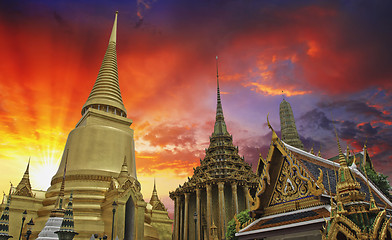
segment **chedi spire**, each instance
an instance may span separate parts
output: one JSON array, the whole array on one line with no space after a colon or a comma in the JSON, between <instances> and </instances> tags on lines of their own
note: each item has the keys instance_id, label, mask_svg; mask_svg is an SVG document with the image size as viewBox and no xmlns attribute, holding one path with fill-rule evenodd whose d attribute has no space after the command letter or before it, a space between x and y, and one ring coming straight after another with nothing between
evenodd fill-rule
<instances>
[{"instance_id":1,"label":"chedi spire","mask_svg":"<svg viewBox=\"0 0 392 240\"><path fill-rule=\"evenodd\" d=\"M288 144L297 148L304 150L304 146L299 137L296 127L293 112L290 104L284 99L283 100L280 104L280 114L281 132L281 136L283 141Z\"/></svg>"},{"instance_id":2,"label":"chedi spire","mask_svg":"<svg viewBox=\"0 0 392 240\"><path fill-rule=\"evenodd\" d=\"M117 19L118 12L116 12L115 18L112 31L107 49L99 72L96 81L90 94L87 100L82 109L82 115L91 107L100 110L105 111L117 115L121 116L126 117L126 110L123 104L121 93L119 85L117 64L116 47Z\"/></svg>"}]
</instances>

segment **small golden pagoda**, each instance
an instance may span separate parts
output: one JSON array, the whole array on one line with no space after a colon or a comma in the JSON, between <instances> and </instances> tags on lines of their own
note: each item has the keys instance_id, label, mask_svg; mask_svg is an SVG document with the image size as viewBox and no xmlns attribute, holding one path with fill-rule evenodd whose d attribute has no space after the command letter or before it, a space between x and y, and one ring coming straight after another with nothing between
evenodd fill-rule
<instances>
[{"instance_id":1,"label":"small golden pagoda","mask_svg":"<svg viewBox=\"0 0 392 240\"><path fill-rule=\"evenodd\" d=\"M217 71L217 102L216 119L213 132L210 138L210 144L206 152L205 158L200 161L200 166L194 167L194 174L183 185L178 187L175 191L170 192L170 198L175 201L175 215L173 233L173 239L225 239L226 228L229 221L242 210L249 209L250 191L254 191L257 186L257 178L250 165L244 161L244 158L239 156L237 147L233 145L232 137L227 130L224 119L219 86L219 77Z\"/></svg>"}]
</instances>

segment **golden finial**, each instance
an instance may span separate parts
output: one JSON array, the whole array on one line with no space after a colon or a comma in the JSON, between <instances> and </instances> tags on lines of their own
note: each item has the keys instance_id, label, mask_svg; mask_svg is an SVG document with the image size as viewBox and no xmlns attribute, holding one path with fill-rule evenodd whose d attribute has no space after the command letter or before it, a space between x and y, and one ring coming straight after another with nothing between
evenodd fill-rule
<instances>
[{"instance_id":1,"label":"golden finial","mask_svg":"<svg viewBox=\"0 0 392 240\"><path fill-rule=\"evenodd\" d=\"M314 153L314 143L311 148L310 152L312 155L316 155Z\"/></svg>"},{"instance_id":2,"label":"golden finial","mask_svg":"<svg viewBox=\"0 0 392 240\"><path fill-rule=\"evenodd\" d=\"M269 112L267 115L267 123L268 127L272 130L272 140L274 140L278 139L278 137L276 133L272 127L269 121Z\"/></svg>"}]
</instances>

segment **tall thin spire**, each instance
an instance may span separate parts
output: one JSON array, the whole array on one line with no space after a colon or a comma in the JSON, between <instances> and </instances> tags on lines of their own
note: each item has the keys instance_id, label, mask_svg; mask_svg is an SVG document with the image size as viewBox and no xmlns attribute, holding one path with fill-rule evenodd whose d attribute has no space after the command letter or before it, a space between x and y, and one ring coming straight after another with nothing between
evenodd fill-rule
<instances>
[{"instance_id":1,"label":"tall thin spire","mask_svg":"<svg viewBox=\"0 0 392 240\"><path fill-rule=\"evenodd\" d=\"M339 160L340 166L347 167L347 162L343 153L342 152L342 151L339 139L336 128L335 129L335 125L333 125L334 127L335 134L338 147L339 151Z\"/></svg>"},{"instance_id":2,"label":"tall thin spire","mask_svg":"<svg viewBox=\"0 0 392 240\"><path fill-rule=\"evenodd\" d=\"M224 119L223 110L221 100L219 84L219 80L218 63L218 56L216 56L216 60L217 78L217 105L216 116L216 120L214 128L214 132L213 135L219 135L228 134L226 126Z\"/></svg>"},{"instance_id":3,"label":"tall thin spire","mask_svg":"<svg viewBox=\"0 0 392 240\"><path fill-rule=\"evenodd\" d=\"M69 149L67 149L66 156L65 164L62 181L61 185L60 190L57 201L56 200L55 211L53 213L57 213L56 210L58 210L63 213L64 212L63 205L64 196L65 184L65 180L67 164L68 159ZM57 214L53 214L55 215Z\"/></svg>"},{"instance_id":4,"label":"tall thin spire","mask_svg":"<svg viewBox=\"0 0 392 240\"><path fill-rule=\"evenodd\" d=\"M126 110L123 104L121 93L119 85L117 65L116 46L117 18L118 12L116 12L113 26L107 50L105 54L104 58L95 83L91 92L87 100L82 109L82 115L91 107L100 110L112 113L118 115L126 117Z\"/></svg>"}]
</instances>

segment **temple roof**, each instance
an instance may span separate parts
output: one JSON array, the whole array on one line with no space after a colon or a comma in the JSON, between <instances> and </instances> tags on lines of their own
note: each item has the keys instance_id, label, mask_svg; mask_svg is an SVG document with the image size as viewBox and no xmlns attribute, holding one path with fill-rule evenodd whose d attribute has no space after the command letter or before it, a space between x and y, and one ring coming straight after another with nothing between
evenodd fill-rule
<instances>
[{"instance_id":1,"label":"temple roof","mask_svg":"<svg viewBox=\"0 0 392 240\"><path fill-rule=\"evenodd\" d=\"M251 224L241 230L238 235L242 235L241 233L251 234L252 232L255 233L274 231L281 230L287 228L294 227L300 223L311 224L318 220L323 223L325 218L329 218L330 213L327 206L323 205L307 209L303 209L291 212L260 218L255 221Z\"/></svg>"},{"instance_id":2,"label":"temple roof","mask_svg":"<svg viewBox=\"0 0 392 240\"><path fill-rule=\"evenodd\" d=\"M232 137L227 130L224 118L219 85L219 76L217 70L217 102L216 119L213 132L210 138L209 148L205 149L206 154L203 160L200 160L200 166L195 167L193 176L186 181L183 186L179 186L176 190L176 192L188 191L187 189L194 191L196 185L203 185L207 182L214 181L225 181L234 180L247 185L257 186L257 177L248 163L244 161L244 158L239 156L238 151L238 147L234 146Z\"/></svg>"},{"instance_id":3,"label":"temple roof","mask_svg":"<svg viewBox=\"0 0 392 240\"><path fill-rule=\"evenodd\" d=\"M166 209L164 205L160 200L157 193L156 186L156 182L154 178L154 185L152 195L149 203L152 205L152 209L155 210L166 211Z\"/></svg>"},{"instance_id":4,"label":"temple roof","mask_svg":"<svg viewBox=\"0 0 392 240\"><path fill-rule=\"evenodd\" d=\"M320 168L323 172L323 183L326 188L327 194L330 195L328 184L327 171L331 188L332 196L336 195L336 186L337 182L336 173L340 165L339 164L317 156L308 153L300 149L298 149L285 143L285 145L293 154L299 161L303 167L307 170L315 180L319 173ZM353 175L360 185L360 191L366 194L365 201L368 202L370 201L370 197L369 190L367 186L367 179L363 173L354 165L350 167L350 168L353 173ZM372 190L373 195L377 204L384 207L386 203L389 207L388 208L392 209L392 204L388 198L381 192L373 182L369 178L369 184Z\"/></svg>"},{"instance_id":5,"label":"temple roof","mask_svg":"<svg viewBox=\"0 0 392 240\"><path fill-rule=\"evenodd\" d=\"M100 105L101 109L107 106L113 107L119 111L117 112L123 112L126 116L126 110L123 104L121 93L119 85L117 64L116 45L117 19L118 12L116 12L115 18L112 31L107 49L100 69L95 83L91 92L87 100L82 109L82 114L91 106L96 105L94 106Z\"/></svg>"},{"instance_id":6,"label":"temple roof","mask_svg":"<svg viewBox=\"0 0 392 240\"><path fill-rule=\"evenodd\" d=\"M29 197L34 197L31 186L29 178L29 172L30 160L29 158L28 164L26 168L25 172L21 180L17 186L15 191L14 194L15 195Z\"/></svg>"}]
</instances>

